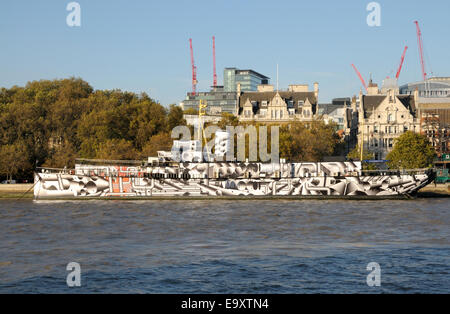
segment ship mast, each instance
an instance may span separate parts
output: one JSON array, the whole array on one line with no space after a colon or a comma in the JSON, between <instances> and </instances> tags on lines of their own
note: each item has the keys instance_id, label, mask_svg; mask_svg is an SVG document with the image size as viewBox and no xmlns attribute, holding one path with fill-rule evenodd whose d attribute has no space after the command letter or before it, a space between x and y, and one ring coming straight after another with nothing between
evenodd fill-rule
<instances>
[{"instance_id":1,"label":"ship mast","mask_svg":"<svg viewBox=\"0 0 450 314\"><path fill-rule=\"evenodd\" d=\"M205 145L206 143L206 137L204 133L203 120L202 116L206 115L207 101L205 100L200 99L199 101L198 120L198 132L197 137L198 141L200 141L203 152L204 138L205 140ZM209 150L207 150L208 156L208 161L210 161L210 157Z\"/></svg>"},{"instance_id":2,"label":"ship mast","mask_svg":"<svg viewBox=\"0 0 450 314\"><path fill-rule=\"evenodd\" d=\"M203 121L202 117L206 114L207 102L201 99L199 101L198 120L198 129L199 127L198 134L198 140L201 141L201 142L203 146L203 136L202 136L204 131L203 128Z\"/></svg>"}]
</instances>

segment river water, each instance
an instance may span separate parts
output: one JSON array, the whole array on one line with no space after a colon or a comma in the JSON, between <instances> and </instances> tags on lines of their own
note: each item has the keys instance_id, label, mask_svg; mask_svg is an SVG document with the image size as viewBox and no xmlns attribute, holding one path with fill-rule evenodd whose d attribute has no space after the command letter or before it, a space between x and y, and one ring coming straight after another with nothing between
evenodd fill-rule
<instances>
[{"instance_id":1,"label":"river water","mask_svg":"<svg viewBox=\"0 0 450 314\"><path fill-rule=\"evenodd\" d=\"M0 201L0 293L258 293L450 293L450 199L420 199L412 201L290 201L45 201ZM66 283L67 272L66 267L72 261L81 265L81 287L69 288ZM366 268L373 261L381 266L381 286L369 287L366 280L370 272Z\"/></svg>"}]
</instances>

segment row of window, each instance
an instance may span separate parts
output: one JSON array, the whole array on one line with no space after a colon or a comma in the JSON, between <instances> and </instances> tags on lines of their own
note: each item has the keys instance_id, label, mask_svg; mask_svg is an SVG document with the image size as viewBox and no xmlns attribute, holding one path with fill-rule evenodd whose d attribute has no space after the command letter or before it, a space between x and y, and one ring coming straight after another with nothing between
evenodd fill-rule
<instances>
[{"instance_id":1,"label":"row of window","mask_svg":"<svg viewBox=\"0 0 450 314\"><path fill-rule=\"evenodd\" d=\"M270 110L271 119L283 119L284 114L284 110ZM248 118L252 116L253 113L251 109L247 109L243 111L244 116ZM308 109L304 109L302 112L304 117L308 117L307 118L312 116L312 112ZM260 110L260 117L266 117L267 113L267 110L263 109L264 110ZM295 109L291 108L293 109L288 109L288 115L293 116L291 115L295 115Z\"/></svg>"},{"instance_id":2,"label":"row of window","mask_svg":"<svg viewBox=\"0 0 450 314\"><path fill-rule=\"evenodd\" d=\"M370 147L375 147L375 148L379 147L386 148L384 147L392 148L393 146L393 139L391 138L387 139L374 139L370 140Z\"/></svg>"},{"instance_id":3,"label":"row of window","mask_svg":"<svg viewBox=\"0 0 450 314\"><path fill-rule=\"evenodd\" d=\"M395 122L396 120L395 115L393 114L388 114L387 119L388 122ZM381 120L381 115L379 115L381 114L377 115L377 119L380 120ZM404 119L406 117L403 115L399 116L402 118L400 119Z\"/></svg>"},{"instance_id":4,"label":"row of window","mask_svg":"<svg viewBox=\"0 0 450 314\"><path fill-rule=\"evenodd\" d=\"M287 101L287 105L289 109L290 108L294 106L294 102L292 100L288 100L290 101ZM268 106L269 101L263 100L265 101L261 101L261 106ZM300 106L300 107L304 105L304 101L298 101L298 106ZM253 106L257 106L257 102L255 101L251 101L251 102Z\"/></svg>"},{"instance_id":5,"label":"row of window","mask_svg":"<svg viewBox=\"0 0 450 314\"><path fill-rule=\"evenodd\" d=\"M402 126L385 126L384 129L384 133L387 134L394 134L406 132L408 131L408 127L406 126L400 127ZM374 125L373 129L373 133L379 133L380 131L379 126L375 125ZM370 126L367 126L367 132L370 132ZM413 127L414 133L416 130L416 126Z\"/></svg>"}]
</instances>

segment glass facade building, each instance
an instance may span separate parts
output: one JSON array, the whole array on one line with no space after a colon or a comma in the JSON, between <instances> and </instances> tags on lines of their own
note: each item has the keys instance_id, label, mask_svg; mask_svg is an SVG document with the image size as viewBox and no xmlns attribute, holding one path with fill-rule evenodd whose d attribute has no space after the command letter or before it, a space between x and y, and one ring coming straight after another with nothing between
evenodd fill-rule
<instances>
[{"instance_id":1,"label":"glass facade building","mask_svg":"<svg viewBox=\"0 0 450 314\"><path fill-rule=\"evenodd\" d=\"M209 115L219 115L223 112L231 113L232 114L236 114L237 106L237 101L238 97L236 92L225 92L223 86L216 86L214 89L214 86L210 92L200 92L195 95L189 92L186 98L181 104L184 110L193 109L198 111L200 100L206 101L207 107L205 112Z\"/></svg>"},{"instance_id":2,"label":"glass facade building","mask_svg":"<svg viewBox=\"0 0 450 314\"><path fill-rule=\"evenodd\" d=\"M400 94L413 95L415 90L417 89L419 93L419 97L426 97L424 98L433 97L437 97L450 98L450 77L434 77L436 78L431 78L424 82L409 83L400 87Z\"/></svg>"},{"instance_id":3,"label":"glass facade building","mask_svg":"<svg viewBox=\"0 0 450 314\"><path fill-rule=\"evenodd\" d=\"M269 78L252 70L241 70L234 68L225 68L224 73L224 92L237 92L237 84L241 84L241 91L257 91L257 86L263 84L269 84Z\"/></svg>"},{"instance_id":4,"label":"glass facade building","mask_svg":"<svg viewBox=\"0 0 450 314\"><path fill-rule=\"evenodd\" d=\"M252 70L241 70L234 68L225 68L224 73L224 86L220 86L212 87L211 92L199 92L194 95L192 93L188 93L186 99L181 102L180 104L184 110L193 109L198 110L200 100L206 101L207 105L206 113L209 115L219 115L224 112L236 115L238 114L238 102L239 96L237 93L237 84L240 83L242 92L257 91L257 86L261 84L269 84L269 78Z\"/></svg>"}]
</instances>

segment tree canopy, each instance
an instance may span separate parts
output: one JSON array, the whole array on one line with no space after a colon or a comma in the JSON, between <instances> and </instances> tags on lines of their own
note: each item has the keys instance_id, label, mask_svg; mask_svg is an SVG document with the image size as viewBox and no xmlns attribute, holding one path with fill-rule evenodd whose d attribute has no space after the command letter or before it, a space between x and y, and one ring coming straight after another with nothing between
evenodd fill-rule
<instances>
[{"instance_id":1,"label":"tree canopy","mask_svg":"<svg viewBox=\"0 0 450 314\"><path fill-rule=\"evenodd\" d=\"M137 94L119 90L95 90L86 82L78 78L68 78L70 79L33 81L22 87L0 88L0 175L9 177L16 175L24 178L30 177L35 165L54 167L72 167L76 158L134 159L141 158L145 152L156 151L148 147L152 143L160 143L162 139L167 140L167 134L175 125L185 125L182 109L174 105L167 108L156 102L145 93Z\"/></svg>"},{"instance_id":2,"label":"tree canopy","mask_svg":"<svg viewBox=\"0 0 450 314\"><path fill-rule=\"evenodd\" d=\"M376 170L377 168L375 165L364 161L373 160L374 158L374 153L371 152L366 150L363 151L363 157L362 155L363 160L360 160L361 158L361 153L360 146L358 145L347 155L347 159L352 160L359 160L362 162L362 168L365 170Z\"/></svg>"},{"instance_id":3,"label":"tree canopy","mask_svg":"<svg viewBox=\"0 0 450 314\"><path fill-rule=\"evenodd\" d=\"M411 131L407 131L395 140L393 149L387 156L389 169L414 169L431 167L435 157L436 153L426 136L415 133Z\"/></svg>"}]
</instances>

